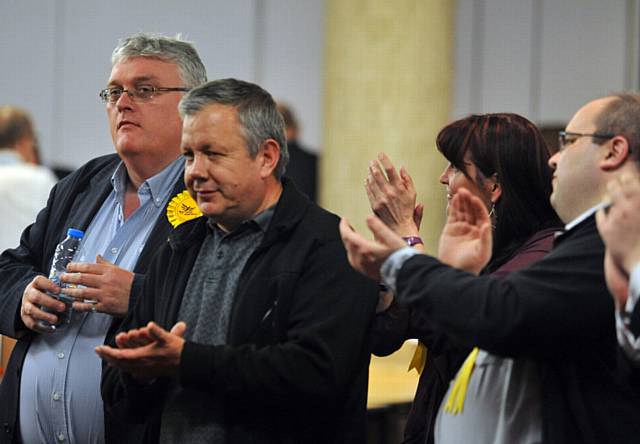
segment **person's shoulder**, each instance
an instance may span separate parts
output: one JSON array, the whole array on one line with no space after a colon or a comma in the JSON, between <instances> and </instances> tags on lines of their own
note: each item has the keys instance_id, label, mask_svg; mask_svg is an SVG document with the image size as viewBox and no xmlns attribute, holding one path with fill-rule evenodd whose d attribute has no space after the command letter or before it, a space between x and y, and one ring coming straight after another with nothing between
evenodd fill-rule
<instances>
[{"instance_id":1,"label":"person's shoulder","mask_svg":"<svg viewBox=\"0 0 640 444\"><path fill-rule=\"evenodd\" d=\"M301 159L314 161L317 160L317 154L308 148L301 145L298 142L292 141L288 143L288 149L290 157L297 159Z\"/></svg>"},{"instance_id":2,"label":"person's shoulder","mask_svg":"<svg viewBox=\"0 0 640 444\"><path fill-rule=\"evenodd\" d=\"M59 181L61 187L73 186L73 184L83 183L100 178L104 175L109 177L121 160L117 154L110 154L91 159L87 162Z\"/></svg>"},{"instance_id":3,"label":"person's shoulder","mask_svg":"<svg viewBox=\"0 0 640 444\"><path fill-rule=\"evenodd\" d=\"M34 178L38 183L43 185L47 185L51 188L57 181L57 179L53 172L48 168L38 165L31 165Z\"/></svg>"},{"instance_id":4,"label":"person's shoulder","mask_svg":"<svg viewBox=\"0 0 640 444\"><path fill-rule=\"evenodd\" d=\"M88 161L84 164L75 170L71 175L78 174L76 173L85 174L95 171L99 171L105 168L111 168L117 166L121 160L117 154L109 154L94 158Z\"/></svg>"},{"instance_id":5,"label":"person's shoulder","mask_svg":"<svg viewBox=\"0 0 640 444\"><path fill-rule=\"evenodd\" d=\"M339 229L338 227L340 220L339 216L318 205L314 202L310 202L300 224L302 228L310 232L316 238L327 240L331 240L340 239Z\"/></svg>"},{"instance_id":6,"label":"person's shoulder","mask_svg":"<svg viewBox=\"0 0 640 444\"><path fill-rule=\"evenodd\" d=\"M0 170L4 179L14 178L22 180L27 180L31 182L48 182L55 183L56 179L52 172L47 168L39 165L35 165L28 163L18 163L20 164L0 165Z\"/></svg>"},{"instance_id":7,"label":"person's shoulder","mask_svg":"<svg viewBox=\"0 0 640 444\"><path fill-rule=\"evenodd\" d=\"M548 253L553 247L554 239L563 228L559 226L557 227L551 227L539 230L526 241L524 243L519 252L527 253L525 252L537 252Z\"/></svg>"}]
</instances>

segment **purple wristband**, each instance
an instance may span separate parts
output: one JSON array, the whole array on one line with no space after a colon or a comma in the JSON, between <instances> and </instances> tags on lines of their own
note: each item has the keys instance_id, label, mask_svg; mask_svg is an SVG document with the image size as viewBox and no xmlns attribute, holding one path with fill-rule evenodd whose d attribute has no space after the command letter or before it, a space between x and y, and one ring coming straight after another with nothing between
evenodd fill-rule
<instances>
[{"instance_id":1,"label":"purple wristband","mask_svg":"<svg viewBox=\"0 0 640 444\"><path fill-rule=\"evenodd\" d=\"M407 236L401 238L406 242L409 247L411 247L418 244L424 244L423 240L418 236Z\"/></svg>"}]
</instances>

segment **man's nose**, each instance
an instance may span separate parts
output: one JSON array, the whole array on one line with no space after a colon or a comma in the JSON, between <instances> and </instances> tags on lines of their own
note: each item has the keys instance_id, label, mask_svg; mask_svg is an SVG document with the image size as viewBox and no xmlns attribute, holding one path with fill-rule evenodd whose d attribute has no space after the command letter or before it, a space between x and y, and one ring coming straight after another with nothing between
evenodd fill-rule
<instances>
[{"instance_id":1,"label":"man's nose","mask_svg":"<svg viewBox=\"0 0 640 444\"><path fill-rule=\"evenodd\" d=\"M134 103L132 98L127 90L124 90L116 102L116 107L117 105L118 110L129 109L133 108L132 107L133 102Z\"/></svg>"},{"instance_id":2,"label":"man's nose","mask_svg":"<svg viewBox=\"0 0 640 444\"><path fill-rule=\"evenodd\" d=\"M186 170L187 176L193 179L197 179L206 177L206 172L205 161L201 155L195 154L192 161Z\"/></svg>"}]
</instances>

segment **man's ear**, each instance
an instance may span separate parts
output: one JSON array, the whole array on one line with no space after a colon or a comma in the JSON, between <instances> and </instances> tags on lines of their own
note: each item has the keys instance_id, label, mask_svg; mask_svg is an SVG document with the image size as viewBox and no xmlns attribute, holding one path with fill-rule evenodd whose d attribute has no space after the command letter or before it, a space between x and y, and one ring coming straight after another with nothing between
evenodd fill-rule
<instances>
[{"instance_id":1,"label":"man's ear","mask_svg":"<svg viewBox=\"0 0 640 444\"><path fill-rule=\"evenodd\" d=\"M630 148L628 140L622 136L615 136L603 145L606 149L604 158L600 162L601 169L605 171L613 171L623 166L629 157L630 153Z\"/></svg>"},{"instance_id":2,"label":"man's ear","mask_svg":"<svg viewBox=\"0 0 640 444\"><path fill-rule=\"evenodd\" d=\"M275 169L278 164L280 157L280 145L273 139L268 139L262 143L261 149L258 155L260 158L260 175L263 179L273 175Z\"/></svg>"}]
</instances>

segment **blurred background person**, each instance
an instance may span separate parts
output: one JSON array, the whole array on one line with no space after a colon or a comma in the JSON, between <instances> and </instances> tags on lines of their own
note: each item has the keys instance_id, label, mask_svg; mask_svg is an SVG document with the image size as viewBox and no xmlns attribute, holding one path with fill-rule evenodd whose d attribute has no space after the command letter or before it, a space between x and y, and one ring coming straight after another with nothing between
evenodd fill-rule
<instances>
[{"instance_id":1,"label":"blurred background person","mask_svg":"<svg viewBox=\"0 0 640 444\"><path fill-rule=\"evenodd\" d=\"M290 156L289 163L287 167L287 176L293 180L298 189L309 197L312 201L317 202L317 156L301 145L298 140L299 134L299 125L295 115L288 105L279 102L276 107L283 117L285 124L286 138Z\"/></svg>"},{"instance_id":2,"label":"blurred background person","mask_svg":"<svg viewBox=\"0 0 640 444\"><path fill-rule=\"evenodd\" d=\"M535 124L515 113L473 115L453 122L441 130L436 139L437 148L449 162L440 177L440 183L446 187L448 203L461 188L465 188L482 201L490 215L493 228L493 247L491 261L482 269L474 263L462 263L460 252L439 251L439 260L473 273L490 273L495 276L504 276L541 258L551 250L555 232L561 229L561 223L549 201L552 173L547 161L552 155ZM384 356L393 353L408 339L416 338L421 341L414 362L422 373L405 431L405 443L433 443L435 420L449 384L473 349L458 344L450 337L434 329L426 316L395 303L392 293L381 295L375 326L374 354ZM378 162L371 162L366 183L366 189L373 211L411 246L423 247L418 231L422 214L422 205L416 205L416 194L412 179L403 167L398 173L386 155L380 154ZM537 369L529 360L502 358L475 348L470 362L485 372L502 372L509 375L503 383L511 388L502 394L512 402L518 402L528 396L525 379L536 376ZM523 426L511 435L515 442L539 430Z\"/></svg>"},{"instance_id":3,"label":"blurred background person","mask_svg":"<svg viewBox=\"0 0 640 444\"><path fill-rule=\"evenodd\" d=\"M0 251L16 246L19 242L20 234L25 227L34 221L37 213L46 203L50 190L56 182L55 176L46 168L39 165L39 159L36 135L31 117L25 110L12 106L0 106L0 191L3 195L4 207L7 212L0 227Z\"/></svg>"},{"instance_id":4,"label":"blurred background person","mask_svg":"<svg viewBox=\"0 0 640 444\"><path fill-rule=\"evenodd\" d=\"M39 165L39 157L35 132L31 117L25 110L12 106L0 106L0 192L3 196L5 216L0 227L0 251L16 246L19 242L20 236L23 229L34 221L38 211L45 206L49 192L56 180L53 174L46 168ZM0 336L0 378L13 345L13 340Z\"/></svg>"}]
</instances>

